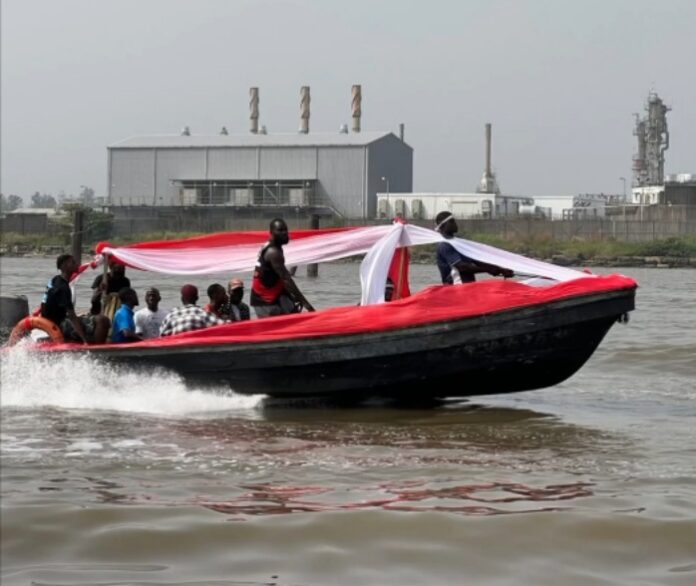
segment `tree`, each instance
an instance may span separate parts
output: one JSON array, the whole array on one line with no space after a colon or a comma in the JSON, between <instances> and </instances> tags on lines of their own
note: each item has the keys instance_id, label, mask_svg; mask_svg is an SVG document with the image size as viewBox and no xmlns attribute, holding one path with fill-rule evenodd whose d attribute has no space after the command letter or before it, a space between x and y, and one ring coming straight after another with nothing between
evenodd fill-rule
<instances>
[{"instance_id":1,"label":"tree","mask_svg":"<svg viewBox=\"0 0 696 586\"><path fill-rule=\"evenodd\" d=\"M6 197L4 194L0 194L0 212L9 212L23 207L23 199L19 196L12 194Z\"/></svg>"},{"instance_id":2,"label":"tree","mask_svg":"<svg viewBox=\"0 0 696 586\"><path fill-rule=\"evenodd\" d=\"M56 200L52 195L48 194L41 194L37 191L32 195L31 200L31 208L56 208L57 204Z\"/></svg>"},{"instance_id":3,"label":"tree","mask_svg":"<svg viewBox=\"0 0 696 586\"><path fill-rule=\"evenodd\" d=\"M91 188L87 186L82 185L82 190L79 195L79 201L86 207L90 208L94 207L95 199L95 191Z\"/></svg>"}]
</instances>

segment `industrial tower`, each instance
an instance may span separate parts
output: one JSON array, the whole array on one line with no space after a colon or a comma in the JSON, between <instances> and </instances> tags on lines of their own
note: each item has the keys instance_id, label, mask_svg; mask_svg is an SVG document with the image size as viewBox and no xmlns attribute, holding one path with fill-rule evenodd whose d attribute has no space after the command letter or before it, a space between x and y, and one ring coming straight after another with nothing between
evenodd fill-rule
<instances>
[{"instance_id":1,"label":"industrial tower","mask_svg":"<svg viewBox=\"0 0 696 586\"><path fill-rule=\"evenodd\" d=\"M491 159L491 144L492 140L491 131L491 124L487 123L485 127L486 151L485 156L485 169L481 180L476 190L477 193L486 193L499 195L500 191L495 174L492 170Z\"/></svg>"},{"instance_id":2,"label":"industrial tower","mask_svg":"<svg viewBox=\"0 0 696 586\"><path fill-rule=\"evenodd\" d=\"M638 151L633 158L633 187L659 186L664 184L664 153L669 147L669 134L666 115L671 108L665 105L656 93L650 92L645 109L647 115L641 118L639 114L635 114L635 126L633 134L638 138Z\"/></svg>"}]
</instances>

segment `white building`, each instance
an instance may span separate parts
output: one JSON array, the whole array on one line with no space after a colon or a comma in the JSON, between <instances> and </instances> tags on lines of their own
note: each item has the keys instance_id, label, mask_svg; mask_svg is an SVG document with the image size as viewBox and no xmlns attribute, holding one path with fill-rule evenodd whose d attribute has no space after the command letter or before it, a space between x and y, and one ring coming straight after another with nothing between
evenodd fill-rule
<instances>
[{"instance_id":1,"label":"white building","mask_svg":"<svg viewBox=\"0 0 696 586\"><path fill-rule=\"evenodd\" d=\"M489 218L519 214L523 206L532 204L533 198L513 196L504 196L492 193L377 193L377 218L391 218L399 214L408 219L434 219L439 212L444 211L451 212L455 218Z\"/></svg>"}]
</instances>

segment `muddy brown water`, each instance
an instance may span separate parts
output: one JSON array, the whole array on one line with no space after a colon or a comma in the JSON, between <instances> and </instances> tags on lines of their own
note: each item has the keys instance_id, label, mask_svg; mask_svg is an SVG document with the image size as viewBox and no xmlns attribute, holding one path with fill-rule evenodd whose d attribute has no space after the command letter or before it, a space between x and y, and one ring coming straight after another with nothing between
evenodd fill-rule
<instances>
[{"instance_id":1,"label":"muddy brown water","mask_svg":"<svg viewBox=\"0 0 696 586\"><path fill-rule=\"evenodd\" d=\"M191 388L170 373L115 371L81 357L44 362L19 349L1 356L2 541L1 584L127 584L275 584L279 585L368 584L696 584L696 270L616 269L639 280L637 307L628 326L615 325L590 362L573 378L554 388L506 396L488 396L421 409L375 403L347 409L318 403L283 403ZM318 279L299 278L300 286L319 307L358 302L357 264L322 265ZM53 259L2 259L2 293L26 293L35 306L47 279L54 274ZM165 305L173 305L182 279L133 273L129 274L141 297L150 283L161 286ZM437 278L435 267L414 267L416 289ZM77 292L86 307L89 285L87 278ZM195 280L202 291L213 280Z\"/></svg>"}]
</instances>

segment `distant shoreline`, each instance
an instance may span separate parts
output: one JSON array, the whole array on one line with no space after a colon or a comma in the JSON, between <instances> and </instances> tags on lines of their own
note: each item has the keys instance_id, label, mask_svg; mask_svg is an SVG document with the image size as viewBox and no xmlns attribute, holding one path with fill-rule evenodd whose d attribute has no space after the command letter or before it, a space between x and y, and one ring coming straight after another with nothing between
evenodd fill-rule
<instances>
[{"instance_id":1,"label":"distant shoreline","mask_svg":"<svg viewBox=\"0 0 696 586\"><path fill-rule=\"evenodd\" d=\"M696 234L646 242L629 242L613 240L553 240L539 236L522 238L504 239L488 233L463 233L461 237L560 266L588 266L664 268L696 268ZM70 249L64 240L57 240L46 235L23 236L12 234L3 234L0 240L0 257L54 257ZM153 232L144 234L132 235L127 238L115 238L110 241L117 246L135 242L179 239L201 235L193 232ZM433 264L435 260L435 244L412 249L412 262L418 264ZM94 244L83 247L83 259L94 255ZM340 262L355 262L355 259L345 259Z\"/></svg>"}]
</instances>

